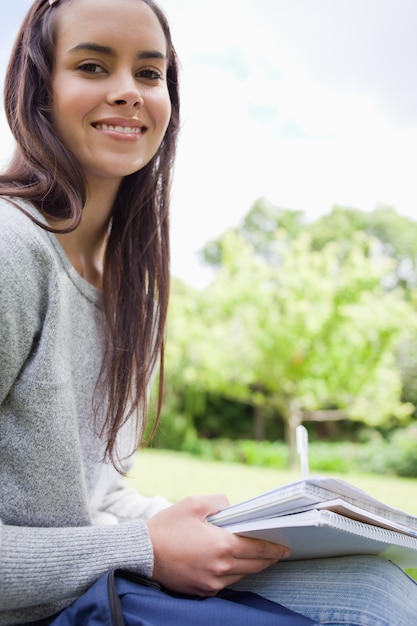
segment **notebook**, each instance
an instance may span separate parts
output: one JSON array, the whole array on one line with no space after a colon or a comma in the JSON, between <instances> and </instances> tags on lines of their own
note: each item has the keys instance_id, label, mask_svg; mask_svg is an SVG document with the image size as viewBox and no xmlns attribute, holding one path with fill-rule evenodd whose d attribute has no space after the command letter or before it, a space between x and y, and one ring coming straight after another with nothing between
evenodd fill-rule
<instances>
[{"instance_id":1,"label":"notebook","mask_svg":"<svg viewBox=\"0 0 417 626\"><path fill-rule=\"evenodd\" d=\"M343 480L318 476L312 476L288 484L244 502L231 506L208 518L209 521L232 532L248 536L267 539L288 546L291 550L290 560L359 554L381 555L404 568L417 567L417 517L385 504Z\"/></svg>"}]
</instances>

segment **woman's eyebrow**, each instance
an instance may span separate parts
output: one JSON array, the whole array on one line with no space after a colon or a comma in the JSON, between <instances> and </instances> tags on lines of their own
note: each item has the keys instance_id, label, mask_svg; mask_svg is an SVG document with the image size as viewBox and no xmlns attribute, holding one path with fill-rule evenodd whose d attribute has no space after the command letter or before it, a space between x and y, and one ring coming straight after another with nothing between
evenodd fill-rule
<instances>
[{"instance_id":1,"label":"woman's eyebrow","mask_svg":"<svg viewBox=\"0 0 417 626\"><path fill-rule=\"evenodd\" d=\"M95 52L108 56L112 57L116 57L117 53L115 49L111 47L96 43L92 42L83 42L73 47L69 52L73 53L84 50L88 51ZM138 52L136 56L139 59L157 59L166 60L166 56L161 52L157 50L144 50Z\"/></svg>"}]
</instances>

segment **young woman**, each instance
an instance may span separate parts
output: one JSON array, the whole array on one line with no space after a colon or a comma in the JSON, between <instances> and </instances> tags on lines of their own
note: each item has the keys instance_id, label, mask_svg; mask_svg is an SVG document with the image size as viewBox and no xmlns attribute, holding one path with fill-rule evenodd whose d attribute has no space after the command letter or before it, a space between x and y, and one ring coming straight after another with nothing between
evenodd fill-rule
<instances>
[{"instance_id":1,"label":"young woman","mask_svg":"<svg viewBox=\"0 0 417 626\"><path fill-rule=\"evenodd\" d=\"M276 564L287 552L285 547L232 535L205 522L207 516L228 504L224 496L191 497L172 506L162 498L147 499L125 486L122 477L143 437L149 387L157 365L162 386L164 341L169 285L169 231L168 210L171 174L179 123L177 61L166 19L152 0L34 0L17 38L5 82L5 109L16 140L16 153L0 181L0 526L0 625L47 624L112 567L125 567L145 575L175 591L210 596L238 581L302 614L327 624L412 624L417 612L416 585L386 560L357 558Z\"/></svg>"}]
</instances>

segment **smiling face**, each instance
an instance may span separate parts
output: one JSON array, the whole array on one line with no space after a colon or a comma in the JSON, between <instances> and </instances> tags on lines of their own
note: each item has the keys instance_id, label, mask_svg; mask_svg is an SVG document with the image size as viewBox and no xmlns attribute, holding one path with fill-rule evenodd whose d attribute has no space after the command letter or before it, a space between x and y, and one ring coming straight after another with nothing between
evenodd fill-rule
<instances>
[{"instance_id":1,"label":"smiling face","mask_svg":"<svg viewBox=\"0 0 417 626\"><path fill-rule=\"evenodd\" d=\"M53 96L53 120L57 133L82 166L89 186L110 179L118 183L122 178L143 168L154 156L163 138L170 119L171 107L166 78L167 66L167 47L164 33L155 13L141 0L74 0L59 7L57 19L55 62L52 80Z\"/></svg>"}]
</instances>

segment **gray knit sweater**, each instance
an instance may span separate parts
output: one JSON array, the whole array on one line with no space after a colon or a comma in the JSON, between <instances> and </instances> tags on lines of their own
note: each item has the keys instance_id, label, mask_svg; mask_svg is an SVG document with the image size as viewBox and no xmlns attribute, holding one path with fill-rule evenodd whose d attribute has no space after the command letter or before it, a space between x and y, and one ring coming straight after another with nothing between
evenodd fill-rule
<instances>
[{"instance_id":1,"label":"gray knit sweater","mask_svg":"<svg viewBox=\"0 0 417 626\"><path fill-rule=\"evenodd\" d=\"M101 363L103 315L100 292L80 277L69 261L55 237L34 224L27 216L3 199L0 203L0 626L29 623L55 613L83 592L102 574L112 567L130 567L148 576L153 570L153 551L144 520L168 503L162 499L148 499L129 489L111 465L103 462L103 443L95 433L92 417L92 397ZM32 205L25 204L25 208L42 220ZM120 446L129 435L124 432Z\"/></svg>"}]
</instances>

